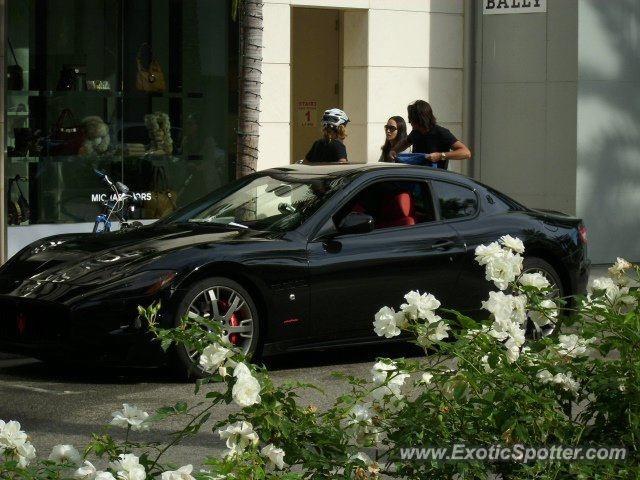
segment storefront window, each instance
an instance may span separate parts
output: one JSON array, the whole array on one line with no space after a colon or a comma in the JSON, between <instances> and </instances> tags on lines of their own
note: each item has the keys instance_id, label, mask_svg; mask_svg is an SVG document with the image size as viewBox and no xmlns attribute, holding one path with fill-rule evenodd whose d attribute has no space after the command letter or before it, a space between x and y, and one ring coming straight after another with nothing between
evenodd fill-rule
<instances>
[{"instance_id":1,"label":"storefront window","mask_svg":"<svg viewBox=\"0 0 640 480\"><path fill-rule=\"evenodd\" d=\"M32 228L47 225L46 234L89 229L110 191L94 171L102 171L127 185L140 201L133 219L149 221L163 216L232 180L233 170L234 81L233 64L237 57L235 26L230 18L229 2L218 0L7 0L6 145L5 172L8 182L9 253L41 235Z\"/></svg>"}]
</instances>

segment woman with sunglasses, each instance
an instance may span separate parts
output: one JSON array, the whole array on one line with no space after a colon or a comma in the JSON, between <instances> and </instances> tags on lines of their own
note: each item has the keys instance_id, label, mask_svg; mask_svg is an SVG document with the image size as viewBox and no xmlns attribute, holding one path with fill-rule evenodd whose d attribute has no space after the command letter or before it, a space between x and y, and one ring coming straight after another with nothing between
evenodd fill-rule
<instances>
[{"instance_id":1,"label":"woman with sunglasses","mask_svg":"<svg viewBox=\"0 0 640 480\"><path fill-rule=\"evenodd\" d=\"M394 147L400 143L405 141L407 137L407 129L405 120L400 116L394 116L390 118L384 126L386 140L382 147L382 151L379 162L393 162L395 161L390 154Z\"/></svg>"}]
</instances>

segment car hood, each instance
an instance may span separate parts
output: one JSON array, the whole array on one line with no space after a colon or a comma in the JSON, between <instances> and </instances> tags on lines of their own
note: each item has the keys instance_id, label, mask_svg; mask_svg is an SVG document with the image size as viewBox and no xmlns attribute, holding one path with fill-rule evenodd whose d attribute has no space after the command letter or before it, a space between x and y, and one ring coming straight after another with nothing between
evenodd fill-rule
<instances>
[{"instance_id":1,"label":"car hood","mask_svg":"<svg viewBox=\"0 0 640 480\"><path fill-rule=\"evenodd\" d=\"M171 225L152 226L126 231L95 235L91 234L82 234L48 237L27 247L8 262L0 271L0 277L4 278L83 285L102 283L108 280L114 280L143 269L147 264L151 268L162 268L150 265L169 254L204 246L225 246L259 242L270 242L281 236L272 233L249 230L238 230L222 227L191 224L169 224Z\"/></svg>"}]
</instances>

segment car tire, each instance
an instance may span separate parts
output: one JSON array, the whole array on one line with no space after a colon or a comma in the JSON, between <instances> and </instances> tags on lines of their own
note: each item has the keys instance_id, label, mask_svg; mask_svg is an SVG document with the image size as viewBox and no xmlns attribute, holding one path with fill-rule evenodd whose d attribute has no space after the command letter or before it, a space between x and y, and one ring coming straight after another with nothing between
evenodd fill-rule
<instances>
[{"instance_id":1,"label":"car tire","mask_svg":"<svg viewBox=\"0 0 640 480\"><path fill-rule=\"evenodd\" d=\"M232 329L235 322L237 330L246 330L250 324L251 332L229 333L230 341L242 349L246 356L248 361L256 361L260 353L260 323L258 310L253 299L247 290L240 283L225 277L212 277L197 282L187 290L178 306L174 319L174 326L178 326L183 318L189 311L193 311L202 316L216 316L214 312L207 310L207 305L211 309L211 291L219 299L216 303L218 307L219 321L226 322L220 318L227 315L236 297L240 298L237 308L227 323ZM197 352L189 352L184 345L177 345L174 349L174 366L179 374L190 379L201 378L206 374L198 364Z\"/></svg>"},{"instance_id":2,"label":"car tire","mask_svg":"<svg viewBox=\"0 0 640 480\"><path fill-rule=\"evenodd\" d=\"M525 257L523 263L523 273L541 273L551 284L555 291L547 297L551 299L558 298L563 298L565 295L565 290L560 276L554 267L545 260L537 257ZM526 329L526 337L532 339L536 339L541 337L550 335L554 330L554 326L545 326L539 331L535 326L531 320L527 320Z\"/></svg>"}]
</instances>

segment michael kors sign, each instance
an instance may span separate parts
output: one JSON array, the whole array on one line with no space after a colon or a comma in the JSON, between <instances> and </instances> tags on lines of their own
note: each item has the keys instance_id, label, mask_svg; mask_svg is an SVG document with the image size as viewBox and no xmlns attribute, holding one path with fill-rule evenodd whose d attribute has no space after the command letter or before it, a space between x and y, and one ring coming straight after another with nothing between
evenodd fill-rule
<instances>
[{"instance_id":1,"label":"michael kors sign","mask_svg":"<svg viewBox=\"0 0 640 480\"><path fill-rule=\"evenodd\" d=\"M543 13L547 11L547 0L483 0L483 14L498 14L521 13Z\"/></svg>"}]
</instances>

